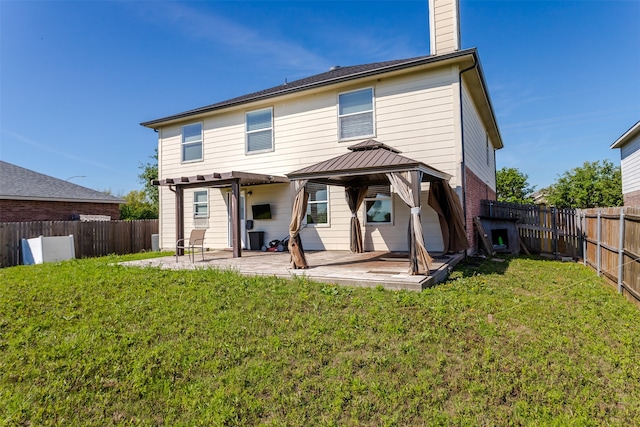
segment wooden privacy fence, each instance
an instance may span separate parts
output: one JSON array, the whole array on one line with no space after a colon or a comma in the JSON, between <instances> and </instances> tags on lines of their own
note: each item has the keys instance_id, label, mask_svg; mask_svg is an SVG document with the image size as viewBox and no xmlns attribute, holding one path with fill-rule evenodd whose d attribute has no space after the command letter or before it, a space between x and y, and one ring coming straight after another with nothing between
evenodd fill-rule
<instances>
[{"instance_id":1,"label":"wooden privacy fence","mask_svg":"<svg viewBox=\"0 0 640 427\"><path fill-rule=\"evenodd\" d=\"M583 247L582 243L579 216L575 209L562 209L537 205L524 205L484 200L481 203L481 216L498 219L516 219L519 235L522 242L531 252L540 253L552 253L558 257L563 256L581 259Z\"/></svg>"},{"instance_id":2,"label":"wooden privacy fence","mask_svg":"<svg viewBox=\"0 0 640 427\"><path fill-rule=\"evenodd\" d=\"M584 262L596 270L598 275L602 275L618 285L618 291L634 298L636 302L640 302L640 207L619 207L617 208L601 208L584 210L580 212L585 237L584 242Z\"/></svg>"},{"instance_id":3,"label":"wooden privacy fence","mask_svg":"<svg viewBox=\"0 0 640 427\"><path fill-rule=\"evenodd\" d=\"M158 220L137 220L135 221L93 221L89 222L77 221L48 221L0 223L0 267L7 267L21 264L21 254L20 250L21 240L43 236L61 236L74 235L75 254L77 258L102 256L110 254L122 254L135 253L151 249L151 234L158 234Z\"/></svg>"}]
</instances>

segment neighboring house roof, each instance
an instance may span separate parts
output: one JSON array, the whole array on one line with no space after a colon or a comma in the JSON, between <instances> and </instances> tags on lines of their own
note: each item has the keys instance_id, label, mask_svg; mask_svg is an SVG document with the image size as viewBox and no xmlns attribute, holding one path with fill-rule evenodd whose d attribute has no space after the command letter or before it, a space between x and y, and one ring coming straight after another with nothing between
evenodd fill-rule
<instances>
[{"instance_id":1,"label":"neighboring house roof","mask_svg":"<svg viewBox=\"0 0 640 427\"><path fill-rule=\"evenodd\" d=\"M0 199L11 200L31 200L106 203L124 204L125 200L85 187L24 168L5 162L0 160Z\"/></svg>"},{"instance_id":2,"label":"neighboring house roof","mask_svg":"<svg viewBox=\"0 0 640 427\"><path fill-rule=\"evenodd\" d=\"M640 121L639 121L621 136L612 144L610 148L613 149L620 148L629 142L634 138L640 134Z\"/></svg>"},{"instance_id":3,"label":"neighboring house roof","mask_svg":"<svg viewBox=\"0 0 640 427\"><path fill-rule=\"evenodd\" d=\"M333 67L329 71L305 78L282 84L271 88L237 97L213 104L158 119L142 122L141 125L146 127L155 128L196 116L240 105L312 89L358 79L415 68L433 65L441 65L449 61L461 63L466 60L476 72L472 74L474 81L472 95L484 103L484 108L480 108L480 115L488 124L488 130L497 147L502 149L503 143L497 125L476 49L467 49L442 55L432 56L426 56L351 66L339 67Z\"/></svg>"},{"instance_id":4,"label":"neighboring house roof","mask_svg":"<svg viewBox=\"0 0 640 427\"><path fill-rule=\"evenodd\" d=\"M431 167L421 162L400 155L398 150L374 140L368 140L349 147L350 152L315 164L287 174L290 179L307 179L332 185L341 185L345 186L365 184L369 185L384 184L388 183L385 173L413 170L423 171L423 181L430 181L438 179L450 180L451 175Z\"/></svg>"}]
</instances>

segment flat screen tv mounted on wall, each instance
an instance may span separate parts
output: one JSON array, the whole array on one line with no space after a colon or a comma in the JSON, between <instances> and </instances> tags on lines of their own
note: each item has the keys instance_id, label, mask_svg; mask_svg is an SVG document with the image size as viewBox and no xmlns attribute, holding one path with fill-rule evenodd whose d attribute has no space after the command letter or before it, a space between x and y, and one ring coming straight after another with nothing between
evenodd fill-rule
<instances>
[{"instance_id":1,"label":"flat screen tv mounted on wall","mask_svg":"<svg viewBox=\"0 0 640 427\"><path fill-rule=\"evenodd\" d=\"M254 220L269 219L273 218L272 217L270 208L270 204L261 204L257 205L252 205L252 209L253 217Z\"/></svg>"}]
</instances>

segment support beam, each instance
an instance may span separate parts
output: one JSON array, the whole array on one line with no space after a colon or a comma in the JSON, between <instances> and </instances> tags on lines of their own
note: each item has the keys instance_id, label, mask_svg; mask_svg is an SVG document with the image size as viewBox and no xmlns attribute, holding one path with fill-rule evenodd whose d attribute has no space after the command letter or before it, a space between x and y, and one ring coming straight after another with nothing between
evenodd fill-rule
<instances>
[{"instance_id":1,"label":"support beam","mask_svg":"<svg viewBox=\"0 0 640 427\"><path fill-rule=\"evenodd\" d=\"M232 238L233 258L242 257L242 244L240 236L240 212L239 208L240 198L240 179L234 179L231 184L231 220Z\"/></svg>"},{"instance_id":2,"label":"support beam","mask_svg":"<svg viewBox=\"0 0 640 427\"><path fill-rule=\"evenodd\" d=\"M183 190L181 186L176 186L175 192L176 200L176 210L175 214L176 218L176 242L180 240L184 239L184 194ZM180 247L177 251L177 255L180 256L184 255L184 249Z\"/></svg>"}]
</instances>

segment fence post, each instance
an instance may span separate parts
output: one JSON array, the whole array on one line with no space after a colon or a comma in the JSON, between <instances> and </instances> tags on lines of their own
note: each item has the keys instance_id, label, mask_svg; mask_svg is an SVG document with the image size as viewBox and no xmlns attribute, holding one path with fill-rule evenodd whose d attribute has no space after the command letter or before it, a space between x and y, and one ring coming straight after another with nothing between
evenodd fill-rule
<instances>
[{"instance_id":1,"label":"fence post","mask_svg":"<svg viewBox=\"0 0 640 427\"><path fill-rule=\"evenodd\" d=\"M580 213L580 225L581 223L580 237L582 242L583 258L583 265L587 266L587 249L586 226L586 212L585 212L581 210Z\"/></svg>"},{"instance_id":2,"label":"fence post","mask_svg":"<svg viewBox=\"0 0 640 427\"><path fill-rule=\"evenodd\" d=\"M622 293L623 275L624 270L623 266L624 258L624 243L625 223L624 214L625 208L621 208L620 215L620 228L618 260L618 293Z\"/></svg>"},{"instance_id":3,"label":"fence post","mask_svg":"<svg viewBox=\"0 0 640 427\"><path fill-rule=\"evenodd\" d=\"M552 234L553 238L553 243L554 259L559 259L558 248L558 241L557 218L557 213L558 211L556 207L551 207Z\"/></svg>"},{"instance_id":4,"label":"fence post","mask_svg":"<svg viewBox=\"0 0 640 427\"><path fill-rule=\"evenodd\" d=\"M597 250L596 257L596 263L597 275L600 276L601 274L601 212L599 209L597 212L597 231L596 238L597 242L596 249Z\"/></svg>"}]
</instances>

